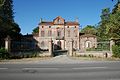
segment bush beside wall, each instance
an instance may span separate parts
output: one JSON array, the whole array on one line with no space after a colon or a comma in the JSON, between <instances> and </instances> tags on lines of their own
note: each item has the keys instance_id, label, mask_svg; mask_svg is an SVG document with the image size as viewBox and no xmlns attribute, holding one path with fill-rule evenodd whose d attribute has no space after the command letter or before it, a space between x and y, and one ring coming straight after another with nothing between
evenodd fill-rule
<instances>
[{"instance_id":1,"label":"bush beside wall","mask_svg":"<svg viewBox=\"0 0 120 80\"><path fill-rule=\"evenodd\" d=\"M5 48L0 48L0 59L8 59L10 55L9 54Z\"/></svg>"},{"instance_id":2,"label":"bush beside wall","mask_svg":"<svg viewBox=\"0 0 120 80\"><path fill-rule=\"evenodd\" d=\"M112 48L113 57L117 57L120 58L120 45L113 45Z\"/></svg>"}]
</instances>

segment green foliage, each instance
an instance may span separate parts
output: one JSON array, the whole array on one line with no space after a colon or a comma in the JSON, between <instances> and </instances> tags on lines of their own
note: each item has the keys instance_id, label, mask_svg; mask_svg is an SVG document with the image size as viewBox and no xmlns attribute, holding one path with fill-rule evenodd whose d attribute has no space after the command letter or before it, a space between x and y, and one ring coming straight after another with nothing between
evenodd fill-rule
<instances>
[{"instance_id":1,"label":"green foliage","mask_svg":"<svg viewBox=\"0 0 120 80\"><path fill-rule=\"evenodd\" d=\"M33 29L33 33L38 33L39 31L39 27L37 27Z\"/></svg>"},{"instance_id":2,"label":"green foliage","mask_svg":"<svg viewBox=\"0 0 120 80\"><path fill-rule=\"evenodd\" d=\"M101 41L109 39L109 37L107 33L106 32L106 27L107 29L106 24L109 23L110 13L110 9L108 8L104 8L106 9L102 9L102 12L100 18L101 16L101 20L97 28L98 32L97 31L98 40Z\"/></svg>"},{"instance_id":3,"label":"green foliage","mask_svg":"<svg viewBox=\"0 0 120 80\"><path fill-rule=\"evenodd\" d=\"M95 27L90 25L87 25L86 27L81 30L81 32L87 34L91 34L96 35L97 31Z\"/></svg>"},{"instance_id":4,"label":"green foliage","mask_svg":"<svg viewBox=\"0 0 120 80\"><path fill-rule=\"evenodd\" d=\"M115 38L120 38L120 3L117 3L115 6L115 7L110 15L110 17L109 22L104 25L108 28L106 28L106 32L110 37Z\"/></svg>"},{"instance_id":5,"label":"green foliage","mask_svg":"<svg viewBox=\"0 0 120 80\"><path fill-rule=\"evenodd\" d=\"M9 58L9 54L5 48L1 48L0 51L0 59L8 59Z\"/></svg>"},{"instance_id":6,"label":"green foliage","mask_svg":"<svg viewBox=\"0 0 120 80\"><path fill-rule=\"evenodd\" d=\"M3 42L5 37L8 35L13 39L14 39L18 36L20 35L20 29L18 24L14 21L14 18L13 13L14 15L13 8L13 0L0 0L0 47L4 45L1 45L5 42Z\"/></svg>"},{"instance_id":7,"label":"green foliage","mask_svg":"<svg viewBox=\"0 0 120 80\"><path fill-rule=\"evenodd\" d=\"M0 48L0 53L7 53L7 50L4 48Z\"/></svg>"},{"instance_id":8,"label":"green foliage","mask_svg":"<svg viewBox=\"0 0 120 80\"><path fill-rule=\"evenodd\" d=\"M14 53L11 57L10 55L10 59L17 59L28 58L32 58L39 57L40 52L34 51L29 51L27 52L22 52L15 54Z\"/></svg>"},{"instance_id":9,"label":"green foliage","mask_svg":"<svg viewBox=\"0 0 120 80\"><path fill-rule=\"evenodd\" d=\"M101 21L98 28L98 33L97 34L99 38L99 40L106 40L110 38L120 38L120 3L118 3L114 6L116 7L112 10L111 14L109 8L107 8L102 10Z\"/></svg>"},{"instance_id":10,"label":"green foliage","mask_svg":"<svg viewBox=\"0 0 120 80\"><path fill-rule=\"evenodd\" d=\"M113 45L112 48L113 56L115 57L119 57L120 59L120 46L116 45Z\"/></svg>"}]
</instances>

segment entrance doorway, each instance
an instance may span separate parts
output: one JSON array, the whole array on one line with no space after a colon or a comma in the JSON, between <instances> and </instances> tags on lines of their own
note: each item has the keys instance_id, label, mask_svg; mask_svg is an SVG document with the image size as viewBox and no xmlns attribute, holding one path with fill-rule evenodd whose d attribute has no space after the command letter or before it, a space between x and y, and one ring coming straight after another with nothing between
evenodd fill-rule
<instances>
[{"instance_id":1,"label":"entrance doorway","mask_svg":"<svg viewBox=\"0 0 120 80\"><path fill-rule=\"evenodd\" d=\"M57 46L58 50L61 50L61 42L60 39L57 43L57 45L58 47Z\"/></svg>"},{"instance_id":2,"label":"entrance doorway","mask_svg":"<svg viewBox=\"0 0 120 80\"><path fill-rule=\"evenodd\" d=\"M91 41L86 41L85 46L85 48L91 48Z\"/></svg>"}]
</instances>

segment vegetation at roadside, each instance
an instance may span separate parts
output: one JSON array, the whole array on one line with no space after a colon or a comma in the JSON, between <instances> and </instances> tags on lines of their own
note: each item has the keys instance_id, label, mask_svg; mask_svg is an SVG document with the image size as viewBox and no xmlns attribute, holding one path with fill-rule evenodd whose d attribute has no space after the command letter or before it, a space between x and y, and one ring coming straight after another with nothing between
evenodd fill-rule
<instances>
[{"instance_id":1,"label":"vegetation at roadside","mask_svg":"<svg viewBox=\"0 0 120 80\"><path fill-rule=\"evenodd\" d=\"M13 0L0 0L0 47L4 47L4 40L7 36L8 34L12 39L16 39L21 35L20 32L20 28L18 24L14 21L14 17L13 6Z\"/></svg>"},{"instance_id":2,"label":"vegetation at roadside","mask_svg":"<svg viewBox=\"0 0 120 80\"><path fill-rule=\"evenodd\" d=\"M6 49L4 48L0 48L0 59L9 59L9 55L10 56Z\"/></svg>"},{"instance_id":3,"label":"vegetation at roadside","mask_svg":"<svg viewBox=\"0 0 120 80\"><path fill-rule=\"evenodd\" d=\"M113 47L113 56L115 57L119 57L120 59L120 2L118 2L114 7L111 12L110 9L111 8L106 8L102 9L102 12L100 18L101 16L101 20L98 24L97 27L91 26L92 25L87 26L81 30L83 33L88 34L92 34L97 36L98 41L104 41L112 39L110 38L115 39L115 45ZM94 48L90 48L92 49L87 49L88 51L91 50L98 50Z\"/></svg>"}]
</instances>

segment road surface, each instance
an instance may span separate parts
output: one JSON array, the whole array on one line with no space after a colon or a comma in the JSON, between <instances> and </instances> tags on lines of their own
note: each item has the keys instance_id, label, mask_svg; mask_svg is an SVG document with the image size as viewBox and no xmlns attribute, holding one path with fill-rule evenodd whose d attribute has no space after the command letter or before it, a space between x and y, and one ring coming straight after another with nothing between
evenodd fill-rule
<instances>
[{"instance_id":1,"label":"road surface","mask_svg":"<svg viewBox=\"0 0 120 80\"><path fill-rule=\"evenodd\" d=\"M61 56L63 57L59 57L48 60L32 62L30 63L19 63L21 64L15 63L4 63L0 64L0 80L120 80L120 62L118 61L86 61L76 60L72 60L65 56ZM67 61L71 61L72 62L67 62Z\"/></svg>"}]
</instances>

